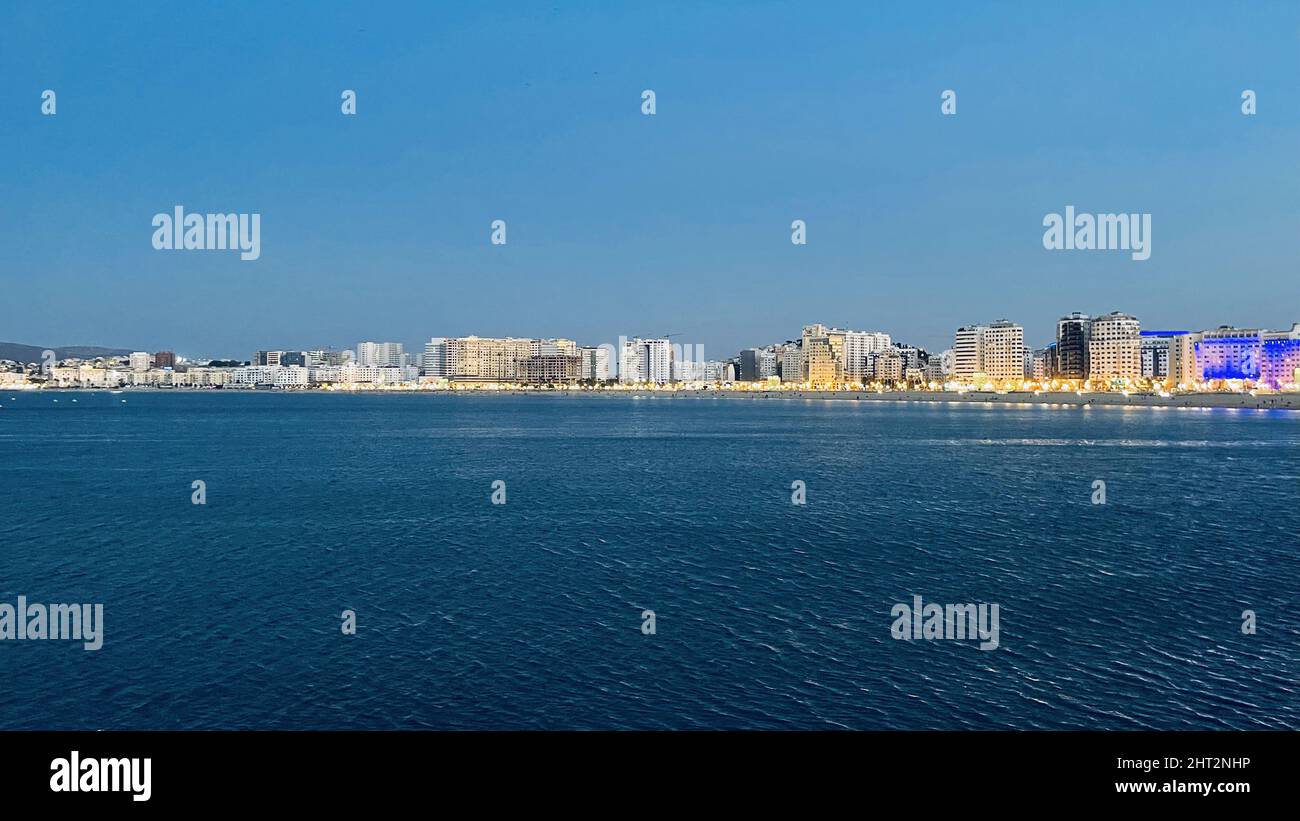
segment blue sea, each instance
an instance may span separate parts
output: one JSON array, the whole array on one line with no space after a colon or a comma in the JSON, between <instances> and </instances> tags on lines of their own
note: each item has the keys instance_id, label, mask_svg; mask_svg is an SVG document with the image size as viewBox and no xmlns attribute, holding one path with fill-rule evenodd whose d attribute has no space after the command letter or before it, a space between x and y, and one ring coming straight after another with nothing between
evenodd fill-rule
<instances>
[{"instance_id":1,"label":"blue sea","mask_svg":"<svg viewBox=\"0 0 1300 821\"><path fill-rule=\"evenodd\" d=\"M0 728L631 728L1300 729L1300 414L1278 411L1055 407L836 401L534 396L364 395L137 392L0 393L0 602L103 603L105 639L98 652L71 641L0 641ZM998 603L1000 647L986 652L974 641L893 639L891 608L918 595L934 603ZM806 505L791 504L793 481L806 483ZM356 635L342 633L343 610L356 612ZM206 505L192 504L194 481L205 482ZM655 633L643 634L643 610L655 611ZM495 481L505 482L505 504L491 503ZM1105 504L1094 504L1094 481L1105 482ZM1255 612L1254 634L1242 632L1245 610Z\"/></svg>"}]
</instances>

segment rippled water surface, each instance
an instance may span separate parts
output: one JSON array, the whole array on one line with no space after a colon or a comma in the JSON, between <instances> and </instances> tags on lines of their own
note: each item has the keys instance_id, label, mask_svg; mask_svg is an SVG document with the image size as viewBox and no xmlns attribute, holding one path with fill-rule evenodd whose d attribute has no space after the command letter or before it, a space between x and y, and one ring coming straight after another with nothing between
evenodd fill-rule
<instances>
[{"instance_id":1,"label":"rippled water surface","mask_svg":"<svg viewBox=\"0 0 1300 821\"><path fill-rule=\"evenodd\" d=\"M107 632L103 649L89 653L73 642L0 641L0 728L1300 728L1300 414L1285 412L605 397L380 396L49 392L0 395L0 601L103 602ZM986 653L970 642L893 640L890 608L919 594L928 602L1000 604L1000 648ZM340 635L342 609L358 612L358 635ZM807 482L807 505L791 505L791 481ZM206 481L208 505L191 505L192 481ZM507 482L507 505L489 503L494 479ZM657 634L641 634L641 610L657 612ZM1257 612L1258 633L1242 634L1243 610ZM1107 504L1091 504L1095 479L1106 481Z\"/></svg>"}]
</instances>

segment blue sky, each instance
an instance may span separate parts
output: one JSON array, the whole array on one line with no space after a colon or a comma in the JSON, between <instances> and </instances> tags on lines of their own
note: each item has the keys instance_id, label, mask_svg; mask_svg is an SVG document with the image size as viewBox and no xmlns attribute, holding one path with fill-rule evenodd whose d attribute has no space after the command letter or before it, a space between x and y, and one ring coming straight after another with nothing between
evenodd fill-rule
<instances>
[{"instance_id":1,"label":"blue sky","mask_svg":"<svg viewBox=\"0 0 1300 821\"><path fill-rule=\"evenodd\" d=\"M673 341L702 343L709 358L795 336L806 322L888 331L897 339L941 350L959 324L1005 318L1023 323L1030 344L1046 343L1061 313L1127 310L1149 327L1287 326L1300 319L1300 16L1297 4L1059 4L669 3L370 4L6 4L0 15L0 286L6 297L0 339L42 345L98 344L247 358L255 348L350 347L363 338L416 344L432 335L568 336L593 345L625 335L679 334ZM153 250L151 218L179 203L189 210L261 213L262 258L242 263L237 253ZM1136 263L1127 253L1045 251L1042 218L1071 204L1080 211L1152 213L1152 258ZM507 220L508 245L489 244L491 220ZM340 114L341 90L357 90L358 115ZM958 92L957 116L940 115L942 90ZM791 245L789 224L807 220L808 245ZM57 115L40 116L40 93L57 91ZM640 114L641 90L656 90L657 115ZM1257 91L1258 115L1242 116L1240 93Z\"/></svg>"}]
</instances>

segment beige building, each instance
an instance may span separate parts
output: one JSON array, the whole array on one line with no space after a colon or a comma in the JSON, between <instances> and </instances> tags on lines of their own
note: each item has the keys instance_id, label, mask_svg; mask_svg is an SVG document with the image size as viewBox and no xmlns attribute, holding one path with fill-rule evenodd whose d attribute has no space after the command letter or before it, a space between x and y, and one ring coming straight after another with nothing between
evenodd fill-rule
<instances>
[{"instance_id":1,"label":"beige building","mask_svg":"<svg viewBox=\"0 0 1300 821\"><path fill-rule=\"evenodd\" d=\"M1025 375L1025 354L1023 326L1004 320L999 320L989 325L976 325L959 328L954 337L954 364L953 377L958 381L969 383L986 380L998 382L1023 380Z\"/></svg>"},{"instance_id":2,"label":"beige building","mask_svg":"<svg viewBox=\"0 0 1300 821\"><path fill-rule=\"evenodd\" d=\"M836 384L844 382L844 352L845 332L818 324L803 327L802 338L803 370L806 381L815 386Z\"/></svg>"},{"instance_id":3,"label":"beige building","mask_svg":"<svg viewBox=\"0 0 1300 821\"><path fill-rule=\"evenodd\" d=\"M1096 381L1105 381L1140 378L1142 374L1140 324L1135 317L1119 312L1113 312L1093 320L1089 348L1089 379Z\"/></svg>"},{"instance_id":4,"label":"beige building","mask_svg":"<svg viewBox=\"0 0 1300 821\"><path fill-rule=\"evenodd\" d=\"M540 384L576 384L582 377L582 367L583 359L580 355L542 354L522 360L520 364L519 381Z\"/></svg>"},{"instance_id":5,"label":"beige building","mask_svg":"<svg viewBox=\"0 0 1300 821\"><path fill-rule=\"evenodd\" d=\"M445 339L445 376L453 381L515 381L519 379L520 362L532 356L533 340L520 338L485 338L471 336Z\"/></svg>"}]
</instances>

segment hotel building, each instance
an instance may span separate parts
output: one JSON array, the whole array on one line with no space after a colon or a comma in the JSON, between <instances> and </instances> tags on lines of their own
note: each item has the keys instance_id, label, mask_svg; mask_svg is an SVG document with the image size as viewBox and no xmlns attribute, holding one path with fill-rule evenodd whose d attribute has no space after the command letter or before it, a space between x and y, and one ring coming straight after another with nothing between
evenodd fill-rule
<instances>
[{"instance_id":1,"label":"hotel building","mask_svg":"<svg viewBox=\"0 0 1300 821\"><path fill-rule=\"evenodd\" d=\"M1272 388L1289 388L1300 383L1300 323L1295 323L1289 331L1268 331L1257 329L1240 329L1224 326L1212 331L1204 331L1195 342L1195 358L1200 377L1205 380L1237 379L1255 381Z\"/></svg>"}]
</instances>

